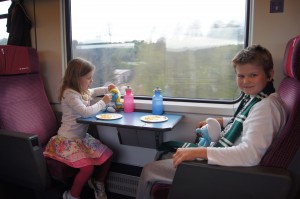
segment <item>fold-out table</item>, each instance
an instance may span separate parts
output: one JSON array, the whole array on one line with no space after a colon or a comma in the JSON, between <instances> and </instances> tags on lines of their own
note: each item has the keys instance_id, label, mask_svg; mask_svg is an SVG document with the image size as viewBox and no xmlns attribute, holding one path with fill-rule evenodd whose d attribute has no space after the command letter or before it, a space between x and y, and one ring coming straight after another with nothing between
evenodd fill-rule
<instances>
[{"instance_id":1,"label":"fold-out table","mask_svg":"<svg viewBox=\"0 0 300 199\"><path fill-rule=\"evenodd\" d=\"M165 132L170 131L180 122L183 117L182 115L174 114L162 114L169 119L167 121L159 122L146 122L141 120L141 117L152 114L148 112L133 112L131 113L117 112L123 116L119 119L107 120L103 119L99 119L95 116L86 118L81 118L77 119L77 123L83 123L93 125L100 125L105 126L116 127L118 131L119 138L120 144L135 145L140 145L138 144L129 144L133 142L126 139L128 133L133 132L141 135L146 133L147 134L151 133L154 137L154 144L150 142L151 143L146 144L148 139L144 142L142 146L150 148L156 148L162 141L164 131Z\"/></svg>"}]
</instances>

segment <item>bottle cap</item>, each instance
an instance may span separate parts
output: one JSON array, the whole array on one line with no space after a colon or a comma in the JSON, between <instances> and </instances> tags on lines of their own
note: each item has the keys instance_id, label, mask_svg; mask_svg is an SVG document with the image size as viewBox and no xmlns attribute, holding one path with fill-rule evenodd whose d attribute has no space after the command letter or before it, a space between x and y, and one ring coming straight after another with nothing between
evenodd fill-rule
<instances>
[{"instance_id":1,"label":"bottle cap","mask_svg":"<svg viewBox=\"0 0 300 199\"><path fill-rule=\"evenodd\" d=\"M157 87L152 91L160 91L162 90L158 87Z\"/></svg>"}]
</instances>

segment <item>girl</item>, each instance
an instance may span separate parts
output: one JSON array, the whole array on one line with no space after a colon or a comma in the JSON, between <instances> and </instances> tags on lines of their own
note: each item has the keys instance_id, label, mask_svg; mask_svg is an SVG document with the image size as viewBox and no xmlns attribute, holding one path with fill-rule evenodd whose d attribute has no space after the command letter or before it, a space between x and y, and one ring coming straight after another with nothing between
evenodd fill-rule
<instances>
[{"instance_id":1,"label":"girl","mask_svg":"<svg viewBox=\"0 0 300 199\"><path fill-rule=\"evenodd\" d=\"M286 120L286 113L283 105L273 86L273 76L274 76L272 56L268 50L259 45L253 45L237 53L233 60L233 64L236 75L236 82L238 86L244 93L245 97L232 118L218 118L220 125L225 128L221 133L221 137L213 146L207 147L185 148L178 148L172 159L157 161L146 165L143 170L140 179L137 191L137 199L146 198L150 198L150 191L154 182L171 183L178 165L183 161L192 160L199 158L208 160L208 164L222 165L227 166L253 166L258 164L273 140L280 131L284 125ZM199 128L207 123L203 121L198 124Z\"/></svg>"},{"instance_id":2,"label":"girl","mask_svg":"<svg viewBox=\"0 0 300 199\"><path fill-rule=\"evenodd\" d=\"M74 180L70 191L65 191L63 195L63 199L73 199L80 198L80 195L84 186L88 181L89 186L94 189L96 199L107 199L104 187L104 182L111 162L112 152L109 148L87 133L88 125L77 123L76 119L80 117L88 117L93 115L105 108L107 103L111 102L111 95L107 95L108 91L116 87L112 84L107 87L102 87L91 89L89 87L93 81L93 75L96 67L91 63L81 58L75 58L69 62L63 80L59 97L61 102L62 114L62 124L58 131L57 135L52 137L46 147L44 154L45 156L62 162L70 166L70 167L79 168L79 171ZM97 96L107 94L99 101L92 105L90 104L91 98ZM101 173L95 169L95 178L90 178L94 171L94 165L101 165Z\"/></svg>"}]
</instances>

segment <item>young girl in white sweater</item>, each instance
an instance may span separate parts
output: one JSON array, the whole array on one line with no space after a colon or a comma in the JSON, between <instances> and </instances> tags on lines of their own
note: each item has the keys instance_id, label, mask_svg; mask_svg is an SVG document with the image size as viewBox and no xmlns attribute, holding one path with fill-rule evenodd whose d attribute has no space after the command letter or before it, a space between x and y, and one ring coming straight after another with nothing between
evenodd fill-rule
<instances>
[{"instance_id":1,"label":"young girl in white sweater","mask_svg":"<svg viewBox=\"0 0 300 199\"><path fill-rule=\"evenodd\" d=\"M87 133L88 125L86 124L77 123L75 119L82 117L88 117L93 115L106 108L106 104L111 101L111 95L106 94L112 89L116 87L112 84L107 87L101 87L90 89L89 88L92 82L95 69L95 66L90 62L80 58L75 58L69 62L63 81L59 98L61 102L62 114L62 123L56 136L52 137L48 144L44 153L45 156L63 162L71 167L78 168L79 172L75 177L71 190L66 191L63 195L63 199L73 199L80 198L80 195L85 184L88 182L89 186L94 189L96 199L105 199L107 198L104 187L104 182L111 162L112 152L108 147ZM91 98L105 94L103 98L94 104L90 104Z\"/></svg>"}]
</instances>

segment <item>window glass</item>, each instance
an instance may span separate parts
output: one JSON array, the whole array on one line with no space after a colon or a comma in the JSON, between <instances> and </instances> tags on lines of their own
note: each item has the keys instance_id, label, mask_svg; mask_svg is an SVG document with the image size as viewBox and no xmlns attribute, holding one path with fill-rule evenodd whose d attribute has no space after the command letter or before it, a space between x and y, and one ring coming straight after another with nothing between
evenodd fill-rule
<instances>
[{"instance_id":1,"label":"window glass","mask_svg":"<svg viewBox=\"0 0 300 199\"><path fill-rule=\"evenodd\" d=\"M6 30L7 17L8 9L10 7L11 3L11 1L3 1L1 2L0 3L0 45L6 45L7 43L8 37L8 33L6 32L7 28Z\"/></svg>"},{"instance_id":2,"label":"window glass","mask_svg":"<svg viewBox=\"0 0 300 199\"><path fill-rule=\"evenodd\" d=\"M212 0L208 1L200 0L108 0L84 0L71 0L72 56L86 58L96 65L96 72L94 78L94 86L100 86L109 81L114 83L121 88L130 85L133 89L135 96L152 96L154 87L161 87L163 97L177 99L233 99L240 95L235 83L235 74L230 61L236 53L245 46L246 37L246 0Z\"/></svg>"}]
</instances>

